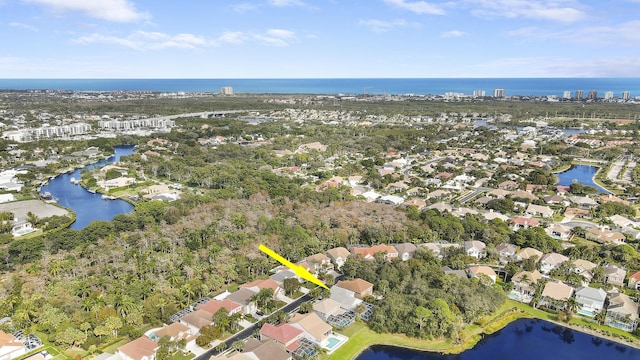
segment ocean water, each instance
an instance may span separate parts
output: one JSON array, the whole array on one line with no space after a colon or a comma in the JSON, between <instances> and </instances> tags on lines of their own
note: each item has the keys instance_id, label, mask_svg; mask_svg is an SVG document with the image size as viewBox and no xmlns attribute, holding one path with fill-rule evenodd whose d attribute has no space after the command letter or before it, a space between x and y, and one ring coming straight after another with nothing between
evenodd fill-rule
<instances>
[{"instance_id":1,"label":"ocean water","mask_svg":"<svg viewBox=\"0 0 640 360\"><path fill-rule=\"evenodd\" d=\"M640 96L640 78L358 78L350 79L339 79L0 79L0 90L59 90L82 91L142 91L165 92L219 92L222 86L231 86L236 93L277 94L411 94L422 95L452 92L472 94L474 90L484 90L487 96L491 96L496 88L505 89L505 95L540 96L553 95L561 97L564 91L570 91L574 97L576 90L583 90L585 98L590 90L597 90L599 97L604 97L605 92L612 91L616 97L621 97L624 91L629 91L632 97Z\"/></svg>"}]
</instances>

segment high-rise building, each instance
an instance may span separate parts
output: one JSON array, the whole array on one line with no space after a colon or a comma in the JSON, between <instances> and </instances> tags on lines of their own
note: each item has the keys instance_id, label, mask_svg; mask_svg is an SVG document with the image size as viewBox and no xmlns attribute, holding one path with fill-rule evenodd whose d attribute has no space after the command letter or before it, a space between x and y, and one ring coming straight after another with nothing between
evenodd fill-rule
<instances>
[{"instance_id":1,"label":"high-rise building","mask_svg":"<svg viewBox=\"0 0 640 360\"><path fill-rule=\"evenodd\" d=\"M606 100L610 100L614 98L614 94L613 91L609 91L605 92L605 94L604 99Z\"/></svg>"},{"instance_id":2,"label":"high-rise building","mask_svg":"<svg viewBox=\"0 0 640 360\"><path fill-rule=\"evenodd\" d=\"M494 89L493 96L495 98L501 98L505 96L505 90L503 89Z\"/></svg>"},{"instance_id":3,"label":"high-rise building","mask_svg":"<svg viewBox=\"0 0 640 360\"><path fill-rule=\"evenodd\" d=\"M630 92L628 91L624 91L622 96L623 100L630 100Z\"/></svg>"},{"instance_id":4,"label":"high-rise building","mask_svg":"<svg viewBox=\"0 0 640 360\"><path fill-rule=\"evenodd\" d=\"M584 98L584 94L583 90L576 90L575 97L576 99L580 100Z\"/></svg>"},{"instance_id":5,"label":"high-rise building","mask_svg":"<svg viewBox=\"0 0 640 360\"><path fill-rule=\"evenodd\" d=\"M474 99L476 97L485 97L485 90L474 90L473 95Z\"/></svg>"},{"instance_id":6,"label":"high-rise building","mask_svg":"<svg viewBox=\"0 0 640 360\"><path fill-rule=\"evenodd\" d=\"M567 99L567 100L571 98L571 92L569 91L564 91L563 94L563 99Z\"/></svg>"},{"instance_id":7,"label":"high-rise building","mask_svg":"<svg viewBox=\"0 0 640 360\"><path fill-rule=\"evenodd\" d=\"M230 86L226 86L221 88L221 94L224 95L233 95L233 88Z\"/></svg>"},{"instance_id":8,"label":"high-rise building","mask_svg":"<svg viewBox=\"0 0 640 360\"><path fill-rule=\"evenodd\" d=\"M591 90L588 95L588 99L593 100L599 99L598 98L598 94L597 90Z\"/></svg>"}]
</instances>

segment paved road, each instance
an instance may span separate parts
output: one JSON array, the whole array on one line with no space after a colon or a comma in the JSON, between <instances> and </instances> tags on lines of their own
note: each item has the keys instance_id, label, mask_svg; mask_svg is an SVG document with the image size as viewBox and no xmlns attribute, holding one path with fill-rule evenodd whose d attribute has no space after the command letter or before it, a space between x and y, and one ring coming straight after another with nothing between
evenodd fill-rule
<instances>
[{"instance_id":1,"label":"paved road","mask_svg":"<svg viewBox=\"0 0 640 360\"><path fill-rule=\"evenodd\" d=\"M237 333L224 341L227 350L233 343L239 340L243 340L253 335L253 332L259 328L256 322L249 327ZM307 294L295 300L291 303L285 306L280 309L288 313L296 309L304 302L310 301L311 297ZM221 351L217 351L214 347L203 354L195 358L195 360L208 360L212 356L218 355Z\"/></svg>"},{"instance_id":2,"label":"paved road","mask_svg":"<svg viewBox=\"0 0 640 360\"><path fill-rule=\"evenodd\" d=\"M491 190L493 189L483 187L479 187L474 191L461 197L459 200L460 203L464 203L474 198L480 194L484 192L486 192Z\"/></svg>"}]
</instances>

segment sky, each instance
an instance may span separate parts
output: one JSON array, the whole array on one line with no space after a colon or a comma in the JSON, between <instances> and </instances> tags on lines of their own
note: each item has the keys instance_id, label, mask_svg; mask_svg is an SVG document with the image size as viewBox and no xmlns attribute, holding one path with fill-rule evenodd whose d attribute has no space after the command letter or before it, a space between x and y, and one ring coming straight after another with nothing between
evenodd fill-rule
<instances>
[{"instance_id":1,"label":"sky","mask_svg":"<svg viewBox=\"0 0 640 360\"><path fill-rule=\"evenodd\" d=\"M640 0L455 0L443 1L403 0L36 0L0 0L0 78L416 78L515 77L640 77Z\"/></svg>"}]
</instances>

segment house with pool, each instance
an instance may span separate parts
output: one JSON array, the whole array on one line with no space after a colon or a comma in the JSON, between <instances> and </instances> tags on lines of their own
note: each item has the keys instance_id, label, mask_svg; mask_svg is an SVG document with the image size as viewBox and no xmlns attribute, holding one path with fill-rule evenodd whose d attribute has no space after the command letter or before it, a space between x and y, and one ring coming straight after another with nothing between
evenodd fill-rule
<instances>
[{"instance_id":1,"label":"house with pool","mask_svg":"<svg viewBox=\"0 0 640 360\"><path fill-rule=\"evenodd\" d=\"M607 295L605 291L599 288L592 288L587 286L581 288L576 291L575 296L576 300L579 305L577 312L578 314L593 317L604 309L604 306Z\"/></svg>"}]
</instances>

